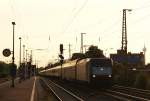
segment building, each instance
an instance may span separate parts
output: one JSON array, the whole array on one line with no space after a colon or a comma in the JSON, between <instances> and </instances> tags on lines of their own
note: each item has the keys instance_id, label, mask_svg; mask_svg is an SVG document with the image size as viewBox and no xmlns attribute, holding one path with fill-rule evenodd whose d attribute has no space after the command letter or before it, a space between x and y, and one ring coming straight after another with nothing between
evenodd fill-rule
<instances>
[{"instance_id":1,"label":"building","mask_svg":"<svg viewBox=\"0 0 150 101\"><path fill-rule=\"evenodd\" d=\"M143 52L137 53L133 53L129 52L126 54L125 54L119 50L118 49L117 54L110 54L110 58L115 62L116 62L120 63L125 64L132 67L143 67L145 65L145 61Z\"/></svg>"}]
</instances>

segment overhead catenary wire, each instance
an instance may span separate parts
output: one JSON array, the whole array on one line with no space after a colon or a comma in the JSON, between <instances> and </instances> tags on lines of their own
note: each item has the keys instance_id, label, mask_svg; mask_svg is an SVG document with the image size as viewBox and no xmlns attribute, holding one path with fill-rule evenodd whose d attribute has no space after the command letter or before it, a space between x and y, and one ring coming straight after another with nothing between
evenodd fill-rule
<instances>
[{"instance_id":1,"label":"overhead catenary wire","mask_svg":"<svg viewBox=\"0 0 150 101\"><path fill-rule=\"evenodd\" d=\"M133 9L133 12L137 12L136 11L145 9L150 7L150 4L149 4L145 6L145 4L149 3L149 0L145 2L144 5L141 6ZM112 29L110 24L110 27L106 28L104 31L105 32L110 30L110 28ZM115 27L113 26L121 20L117 20L113 25L112 23L112 27ZM91 26L89 27L88 27L89 25L85 27L85 29L89 28L91 28ZM150 15L148 13L148 15L142 18L139 19L142 19L146 17ZM95 25L99 24L99 22L95 24ZM94 24L92 24L93 27ZM137 21L136 20L136 22L137 22ZM87 28L86 28L86 27L87 27Z\"/></svg>"},{"instance_id":2,"label":"overhead catenary wire","mask_svg":"<svg viewBox=\"0 0 150 101\"><path fill-rule=\"evenodd\" d=\"M17 4L16 0L9 0L9 2L7 3L9 3L12 15L11 17L13 22L14 21L17 22L17 27L20 27L18 29L21 31L17 33L17 36L22 37L23 41L22 39L23 42L28 42L29 40L28 41L29 38L28 33L25 32L23 21L24 21L23 18L24 14L23 13L22 14L23 10L18 4L17 6L18 2Z\"/></svg>"},{"instance_id":3,"label":"overhead catenary wire","mask_svg":"<svg viewBox=\"0 0 150 101\"><path fill-rule=\"evenodd\" d=\"M75 13L72 18L68 24L66 28L65 27L63 31L62 34L66 33L69 28L72 24L78 15L86 5L88 2L88 0L85 0L83 4L81 6ZM72 10L75 11L75 10L76 9Z\"/></svg>"},{"instance_id":4,"label":"overhead catenary wire","mask_svg":"<svg viewBox=\"0 0 150 101\"><path fill-rule=\"evenodd\" d=\"M16 10L14 4L15 6L15 0L9 0L9 2L8 2L10 6L12 16L9 18L12 18L12 21L15 21L16 19Z\"/></svg>"},{"instance_id":5,"label":"overhead catenary wire","mask_svg":"<svg viewBox=\"0 0 150 101\"><path fill-rule=\"evenodd\" d=\"M64 30L64 34L66 31L68 31L69 28L71 27L72 24L72 25L75 19L77 18L78 15L79 15L79 13L82 11L79 11L79 13L76 15L77 12L74 11L78 11L80 8L79 9L76 9L76 7L73 8L72 12L75 12L74 15L72 18L69 23L68 26L66 26L65 30ZM104 32L101 32L103 34L103 33L109 33L111 30L114 30L114 27L115 27L116 30L116 26L114 26L115 25L115 23L114 24L112 24L110 26L108 25L108 28L106 28L104 29ZM144 6L139 7L135 9L136 11L139 11L139 10L141 11L142 10L150 7L149 6L146 6L144 5ZM15 16L17 15L15 15L15 8L13 7L14 5L13 6L11 5L12 7L11 8L14 8L12 10L13 11ZM135 22L137 23L143 20L146 20L146 19L144 19L144 17L143 18L141 18L141 20ZM12 5L12 1L14 1L14 0L10 0ZM148 18L148 16L146 15L145 18ZM118 29L121 29L121 26ZM26 34L28 34L27 32ZM106 35L104 35L105 37ZM85 0L86 3L86 0ZM146 5L147 5L147 2ZM84 8L85 6L83 7ZM134 9L133 9L134 12ZM90 27L87 27L90 28ZM75 18L73 19L73 18ZM87 3L86 4L87 4ZM82 9L81 9L82 10ZM76 16L75 15L76 15ZM75 16L75 17L74 17ZM15 17L14 17L15 18ZM18 19L17 20L18 20ZM111 27L112 26L112 27ZM106 29L106 30L105 30ZM121 33L121 32L120 32ZM107 38L107 37L106 37ZM110 37L109 38L110 38Z\"/></svg>"},{"instance_id":6,"label":"overhead catenary wire","mask_svg":"<svg viewBox=\"0 0 150 101\"><path fill-rule=\"evenodd\" d=\"M143 20L147 20L144 18L148 18L150 15L150 14L148 14L145 16L140 18L134 22L131 22L132 26L134 23L134 26L136 22L137 23ZM116 24L120 21L119 20L113 24L111 25L113 26L110 26L103 31L104 33L108 32L106 33L110 32L110 29L113 29L114 26L114 24L116 28ZM142 10L150 7L150 5L144 6L146 5L133 9L134 11L135 12L139 10ZM120 30L118 29L117 28L118 31L117 32ZM117 31L112 31L115 32ZM106 36L106 35L105 34L105 36ZM107 38L108 38L108 37L107 36Z\"/></svg>"},{"instance_id":7,"label":"overhead catenary wire","mask_svg":"<svg viewBox=\"0 0 150 101\"><path fill-rule=\"evenodd\" d=\"M138 7L134 8L134 11L139 11L150 7L150 1L149 0L143 3L145 4Z\"/></svg>"}]
</instances>

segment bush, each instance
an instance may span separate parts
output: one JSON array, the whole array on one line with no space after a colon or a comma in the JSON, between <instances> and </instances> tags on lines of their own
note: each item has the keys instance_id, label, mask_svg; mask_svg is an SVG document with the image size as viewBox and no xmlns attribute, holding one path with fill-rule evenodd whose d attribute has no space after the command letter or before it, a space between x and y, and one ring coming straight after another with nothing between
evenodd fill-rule
<instances>
[{"instance_id":1,"label":"bush","mask_svg":"<svg viewBox=\"0 0 150 101\"><path fill-rule=\"evenodd\" d=\"M126 72L126 67L123 65L119 63L114 63L113 70L113 74L114 74L113 78L113 82L116 84L125 84L127 75Z\"/></svg>"},{"instance_id":2,"label":"bush","mask_svg":"<svg viewBox=\"0 0 150 101\"><path fill-rule=\"evenodd\" d=\"M146 89L147 81L148 83L147 78L147 76L145 74L141 73L139 74L138 74L135 81L134 86L141 89Z\"/></svg>"},{"instance_id":3,"label":"bush","mask_svg":"<svg viewBox=\"0 0 150 101\"><path fill-rule=\"evenodd\" d=\"M5 62L0 61L0 76L1 78L9 76L10 72L10 67L11 65L10 64L6 64Z\"/></svg>"},{"instance_id":4,"label":"bush","mask_svg":"<svg viewBox=\"0 0 150 101\"><path fill-rule=\"evenodd\" d=\"M150 90L150 78L147 78L147 82L146 89Z\"/></svg>"}]
</instances>

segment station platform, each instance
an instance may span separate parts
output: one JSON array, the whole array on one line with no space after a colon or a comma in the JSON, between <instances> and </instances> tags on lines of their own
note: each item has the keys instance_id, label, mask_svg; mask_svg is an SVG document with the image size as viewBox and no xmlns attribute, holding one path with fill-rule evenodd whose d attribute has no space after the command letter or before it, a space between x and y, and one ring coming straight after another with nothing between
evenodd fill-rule
<instances>
[{"instance_id":1,"label":"station platform","mask_svg":"<svg viewBox=\"0 0 150 101\"><path fill-rule=\"evenodd\" d=\"M20 83L17 81L15 82L15 86L14 88L10 87L10 83L7 83L0 85L0 101L38 101L38 96L36 95L39 95L38 92L39 87L37 83L38 83L38 77L33 77L29 79L27 79L25 80Z\"/></svg>"}]
</instances>

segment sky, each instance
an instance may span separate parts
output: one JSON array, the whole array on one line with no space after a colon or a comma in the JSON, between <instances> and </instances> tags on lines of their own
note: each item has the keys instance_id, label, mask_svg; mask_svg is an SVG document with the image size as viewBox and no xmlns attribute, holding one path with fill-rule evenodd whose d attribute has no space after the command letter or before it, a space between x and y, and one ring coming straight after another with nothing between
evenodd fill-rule
<instances>
[{"instance_id":1,"label":"sky","mask_svg":"<svg viewBox=\"0 0 150 101\"><path fill-rule=\"evenodd\" d=\"M64 47L64 57L68 58L69 53L68 52L69 44L71 44L71 51L72 53L80 51L80 39L81 33L87 33L84 36L84 45L96 45L103 50L107 57L111 53L116 53L116 50L121 48L122 12L123 9L132 9L132 11L127 13L127 24L128 46L128 52L136 53L143 52L144 43L147 49L146 54L146 63L150 63L150 42L149 38L150 30L150 0L0 0L0 50L1 52L0 57L0 61L4 61L10 64L12 56L8 57L4 57L2 54L3 49L8 48L12 50L12 26L11 22L15 21L15 63L18 64L19 62L19 37L21 37L22 45L24 44L29 55L31 50L33 50L33 63L36 63L40 66L46 66L48 63L58 59L59 49L59 44L63 43ZM37 50L41 48L43 50Z\"/></svg>"}]
</instances>

